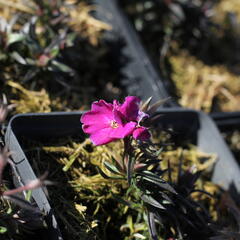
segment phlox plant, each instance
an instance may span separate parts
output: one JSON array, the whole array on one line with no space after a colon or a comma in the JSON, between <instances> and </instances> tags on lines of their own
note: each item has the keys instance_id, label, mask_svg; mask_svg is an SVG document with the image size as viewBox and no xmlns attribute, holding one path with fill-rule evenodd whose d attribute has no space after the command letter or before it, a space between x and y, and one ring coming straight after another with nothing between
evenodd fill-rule
<instances>
[{"instance_id":1,"label":"phlox plant","mask_svg":"<svg viewBox=\"0 0 240 240\"><path fill-rule=\"evenodd\" d=\"M93 144L97 146L107 144L111 142L123 140L124 144L123 155L118 159L114 157L112 162L104 161L104 167L98 169L102 176L112 181L121 179L127 182L128 188L126 191L126 196L132 193L136 202L132 202L128 199L119 198L120 203L126 204L130 208L140 204L144 210L147 218L149 234L153 240L162 239L222 239L219 234L219 230L204 207L191 197L191 193L199 191L212 197L206 192L196 189L195 184L201 173L189 168L189 170L184 172L179 164L178 176L176 180L172 179L170 162L167 169L161 169L160 162L160 158L163 147L155 143L151 139L151 131L154 131L155 121L161 121L161 115L157 114L156 110L162 102L160 101L150 106L151 98L141 104L140 99L134 96L127 96L122 104L115 100L111 103L101 100L93 103L90 110L82 115L81 120L83 131L88 134Z\"/></svg>"}]
</instances>

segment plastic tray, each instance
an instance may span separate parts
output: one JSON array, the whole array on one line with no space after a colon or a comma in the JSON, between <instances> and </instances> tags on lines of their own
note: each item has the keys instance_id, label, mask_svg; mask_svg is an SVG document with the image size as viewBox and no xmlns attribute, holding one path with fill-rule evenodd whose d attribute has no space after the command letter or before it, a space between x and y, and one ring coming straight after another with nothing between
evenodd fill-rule
<instances>
[{"instance_id":1,"label":"plastic tray","mask_svg":"<svg viewBox=\"0 0 240 240\"><path fill-rule=\"evenodd\" d=\"M215 165L212 181L221 185L226 189L233 183L237 189L240 190L240 171L238 166L215 124L210 117L203 113L197 111L178 108L171 108L169 109L162 109L159 111L162 115L161 119L158 126L165 129L170 127L173 129L173 133L177 136L189 139L201 150L207 153L216 153L219 159ZM32 170L28 170L30 166L22 148L19 144L19 141L23 136L31 139L35 139L45 137L55 137L68 136L82 134L81 126L79 121L81 113L77 112L72 113L59 113L37 114L20 114L11 119L6 134L6 143L10 150L13 151L13 158L16 164L19 173L22 173L22 181L24 182L28 179L34 179L35 176ZM46 199L46 202L39 202L40 209L44 209L49 210L49 206ZM36 190L34 193L34 197L44 197L42 190Z\"/></svg>"},{"instance_id":2,"label":"plastic tray","mask_svg":"<svg viewBox=\"0 0 240 240\"><path fill-rule=\"evenodd\" d=\"M159 73L154 66L151 61L147 53L142 45L138 35L119 6L117 0L102 0L100 1L96 1L98 7L97 9L96 16L100 19L108 23L112 26L112 31L106 32L105 36L106 40L115 41L122 40L125 45L123 48L121 55L125 55L125 59L128 63L123 67L122 72L126 79L124 83L127 89L128 95L135 95L141 97L142 99L146 99L150 96L152 96L154 101L161 99L165 99L169 97L166 87ZM165 103L165 106L178 106L171 98Z\"/></svg>"}]
</instances>

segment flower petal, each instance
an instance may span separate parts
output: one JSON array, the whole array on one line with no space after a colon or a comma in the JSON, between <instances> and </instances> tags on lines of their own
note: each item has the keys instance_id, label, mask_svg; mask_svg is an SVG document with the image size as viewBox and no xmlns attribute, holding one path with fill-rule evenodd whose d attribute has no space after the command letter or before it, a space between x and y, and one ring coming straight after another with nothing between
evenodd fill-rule
<instances>
[{"instance_id":1,"label":"flower petal","mask_svg":"<svg viewBox=\"0 0 240 240\"><path fill-rule=\"evenodd\" d=\"M95 144L97 146L109 143L117 139L110 137L110 136L112 129L110 128L104 128L90 135L90 138L94 145Z\"/></svg>"},{"instance_id":2,"label":"flower petal","mask_svg":"<svg viewBox=\"0 0 240 240\"><path fill-rule=\"evenodd\" d=\"M120 112L123 114L127 121L137 121L138 114L139 108L140 99L134 96L130 96L126 97L124 102L119 108Z\"/></svg>"},{"instance_id":3,"label":"flower petal","mask_svg":"<svg viewBox=\"0 0 240 240\"><path fill-rule=\"evenodd\" d=\"M98 112L91 111L84 113L81 117L80 121L81 121L83 125L83 129L85 131L84 129L90 127L91 125L94 129L98 130L96 129L107 128L105 127L109 126L109 122L113 119L113 116L109 114L100 113ZM86 133L88 133L87 131Z\"/></svg>"},{"instance_id":4,"label":"flower petal","mask_svg":"<svg viewBox=\"0 0 240 240\"><path fill-rule=\"evenodd\" d=\"M110 113L113 109L113 105L114 104L108 103L107 102L103 100L98 100L100 101L93 102L91 106L91 111L96 111L103 112L103 111L105 112L110 111Z\"/></svg>"},{"instance_id":5,"label":"flower petal","mask_svg":"<svg viewBox=\"0 0 240 240\"><path fill-rule=\"evenodd\" d=\"M94 102L92 105L91 110L87 112L82 115L80 121L87 126L83 126L83 131L85 127L86 128L89 128L90 125L97 125L93 128L95 129L99 129L107 127L111 121L112 120L114 120L113 111L113 105L105 102L104 100L100 100L99 102Z\"/></svg>"},{"instance_id":6,"label":"flower petal","mask_svg":"<svg viewBox=\"0 0 240 240\"><path fill-rule=\"evenodd\" d=\"M124 117L121 112L115 109L114 108L113 113L114 119L117 123L122 125L125 120Z\"/></svg>"},{"instance_id":7,"label":"flower petal","mask_svg":"<svg viewBox=\"0 0 240 240\"><path fill-rule=\"evenodd\" d=\"M109 136L112 138L120 139L130 135L134 130L136 126L137 123L135 122L129 122L124 125L120 125L116 128L112 129L112 131L111 131Z\"/></svg>"},{"instance_id":8,"label":"flower petal","mask_svg":"<svg viewBox=\"0 0 240 240\"><path fill-rule=\"evenodd\" d=\"M145 141L149 140L150 136L151 136L147 128L143 127L140 127L136 128L133 132L133 137L137 140Z\"/></svg>"},{"instance_id":9,"label":"flower petal","mask_svg":"<svg viewBox=\"0 0 240 240\"><path fill-rule=\"evenodd\" d=\"M121 105L117 100L113 100L113 107L117 109L117 108L121 106Z\"/></svg>"},{"instance_id":10,"label":"flower petal","mask_svg":"<svg viewBox=\"0 0 240 240\"><path fill-rule=\"evenodd\" d=\"M107 128L110 126L108 125L99 125L93 124L87 125L89 124L84 124L82 127L83 131L87 134L94 134L95 132L105 128Z\"/></svg>"}]
</instances>

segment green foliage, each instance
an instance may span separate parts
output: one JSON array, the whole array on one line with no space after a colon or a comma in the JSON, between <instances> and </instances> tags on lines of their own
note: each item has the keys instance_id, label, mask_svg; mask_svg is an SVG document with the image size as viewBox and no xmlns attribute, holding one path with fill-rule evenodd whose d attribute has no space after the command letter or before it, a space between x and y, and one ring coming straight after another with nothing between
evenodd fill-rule
<instances>
[{"instance_id":1,"label":"green foliage","mask_svg":"<svg viewBox=\"0 0 240 240\"><path fill-rule=\"evenodd\" d=\"M29 112L42 112L38 106L27 107L30 100L23 98L22 94L13 87L8 85L8 81L12 81L29 91L35 91L33 92L45 91L48 96L52 106L46 111L72 110L88 108L91 102L100 96L105 95L111 99L116 96L119 97L122 93L119 87L119 80L121 72L112 67L113 63L111 53L112 45L115 44L121 48L120 43L116 42L110 44L103 39L103 32L112 28L108 25L93 17L92 12L95 11L95 6L86 4L89 1L36 1L32 0L27 2L20 0L10 0L6 2L6 8L3 0L0 4L1 9L9 9L0 16L0 59L2 86L2 90L12 99L25 106L16 109L16 113Z\"/></svg>"},{"instance_id":2,"label":"green foliage","mask_svg":"<svg viewBox=\"0 0 240 240\"><path fill-rule=\"evenodd\" d=\"M69 67L63 63L59 62L59 60L61 57L61 50L65 47L71 46L73 41L72 34L68 37L67 30L63 31L59 33L50 28L41 26L41 18L32 17L21 29L6 33L1 34L7 34L6 47L5 54L9 57L9 61L13 64L15 62L19 64L19 70L21 69L23 77L22 81L25 82L30 80L38 74L42 74L42 71L51 71L64 72L69 74L73 74L73 70ZM23 75L23 71L26 71L25 75Z\"/></svg>"},{"instance_id":3,"label":"green foliage","mask_svg":"<svg viewBox=\"0 0 240 240\"><path fill-rule=\"evenodd\" d=\"M0 226L0 234L6 233L7 232L7 228L2 226Z\"/></svg>"}]
</instances>

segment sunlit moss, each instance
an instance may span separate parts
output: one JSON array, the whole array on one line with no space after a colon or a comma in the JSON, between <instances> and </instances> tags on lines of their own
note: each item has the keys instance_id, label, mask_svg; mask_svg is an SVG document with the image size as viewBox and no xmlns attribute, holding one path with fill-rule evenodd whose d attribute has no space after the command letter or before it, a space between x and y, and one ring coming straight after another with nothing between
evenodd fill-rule
<instances>
[{"instance_id":1,"label":"sunlit moss","mask_svg":"<svg viewBox=\"0 0 240 240\"><path fill-rule=\"evenodd\" d=\"M45 90L43 89L40 91L31 91L26 89L22 86L19 84L15 82L9 81L8 84L12 89L19 97L19 99L13 100L11 100L11 103L16 104L16 108L15 108L17 113L36 112L48 112L52 111L50 106L51 104L49 96Z\"/></svg>"},{"instance_id":2,"label":"sunlit moss","mask_svg":"<svg viewBox=\"0 0 240 240\"><path fill-rule=\"evenodd\" d=\"M214 17L217 21L218 22L223 22L225 20L226 14L231 13L235 13L237 16L238 21L240 21L240 1L236 0L221 0L215 5L214 9L214 13L215 11Z\"/></svg>"},{"instance_id":3,"label":"sunlit moss","mask_svg":"<svg viewBox=\"0 0 240 240\"><path fill-rule=\"evenodd\" d=\"M87 5L85 2L76 3L80 1L73 0L69 0L65 2L69 3L67 4L72 4L73 7L66 8L66 7L62 9L63 11L68 13L70 17L69 25L77 32L81 34L81 36L88 38L91 44L96 45L97 45L100 38L104 30L110 30L111 26L91 16L90 12L96 10L96 6L91 5Z\"/></svg>"},{"instance_id":4,"label":"sunlit moss","mask_svg":"<svg viewBox=\"0 0 240 240\"><path fill-rule=\"evenodd\" d=\"M230 111L239 110L240 90L239 77L229 72L225 67L220 65L212 66L205 65L204 63L192 56L185 52L181 52L179 55L170 57L170 61L172 65L173 69L172 78L177 88L180 99L179 101L182 106L189 107L195 109L204 111L209 112L214 108L214 101L217 99L218 103L217 107L224 111Z\"/></svg>"},{"instance_id":5,"label":"sunlit moss","mask_svg":"<svg viewBox=\"0 0 240 240\"><path fill-rule=\"evenodd\" d=\"M238 163L240 163L240 131L236 128L225 132L223 132L223 136L228 144L234 155Z\"/></svg>"}]
</instances>

